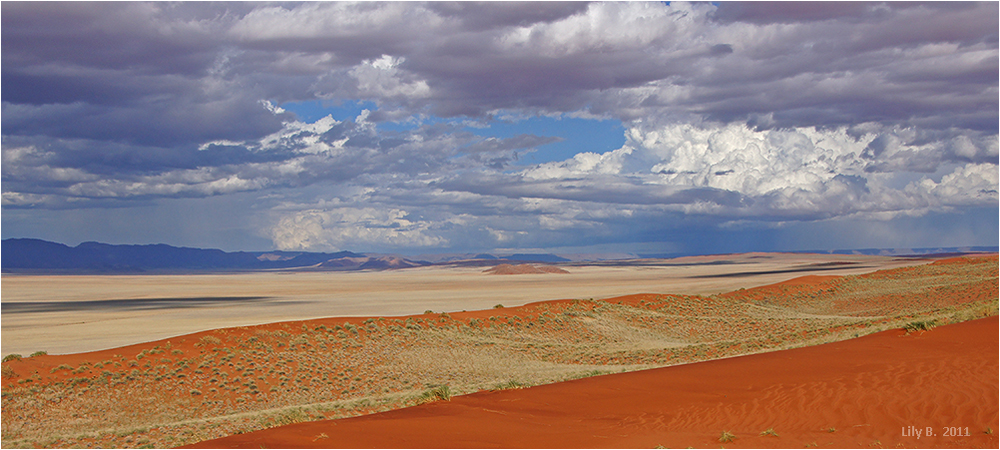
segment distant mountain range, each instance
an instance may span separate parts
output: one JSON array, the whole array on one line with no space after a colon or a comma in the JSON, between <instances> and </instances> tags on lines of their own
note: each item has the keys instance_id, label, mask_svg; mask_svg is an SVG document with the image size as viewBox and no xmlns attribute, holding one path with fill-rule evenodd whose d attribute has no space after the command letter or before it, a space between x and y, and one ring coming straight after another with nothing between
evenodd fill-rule
<instances>
[{"instance_id":1,"label":"distant mountain range","mask_svg":"<svg viewBox=\"0 0 1000 450\"><path fill-rule=\"evenodd\" d=\"M595 262L608 259L575 255L573 260L553 254L512 254L504 256L485 253L474 254L424 255L416 260L397 255L365 254L343 251L334 253L277 251L255 252L225 252L221 250L171 246L164 244L140 245L116 245L93 242L85 242L73 247L45 240L13 238L0 242L0 268L3 272L36 273L131 273L154 272L214 272L268 270L324 271L380 270L411 268L430 265L472 267L489 267L504 263L548 264L587 261ZM889 249L868 249L808 252L815 253L854 254L905 256L955 256L971 252L996 252L998 247L950 247L945 248ZM689 255L673 254L642 254L629 257L613 257L616 265L627 259L646 258L672 258Z\"/></svg>"},{"instance_id":2,"label":"distant mountain range","mask_svg":"<svg viewBox=\"0 0 1000 450\"><path fill-rule=\"evenodd\" d=\"M17 270L119 272L140 272L152 270L247 270L278 269L319 265L332 259L345 258L362 258L366 256L346 251L335 253L289 252L276 251L270 252L225 252L221 250L179 247L162 244L144 245L115 245L92 242L84 242L75 247L37 239L4 239L0 248L0 266L4 271Z\"/></svg>"},{"instance_id":3,"label":"distant mountain range","mask_svg":"<svg viewBox=\"0 0 1000 450\"><path fill-rule=\"evenodd\" d=\"M426 261L417 261L393 255L367 255L346 251L333 253L277 251L257 252L225 252L221 250L171 246L164 244L140 245L116 245L93 242L85 242L73 247L45 240L16 238L3 240L0 246L0 267L5 272L66 273L132 273L141 272L287 270L320 271L379 270L417 267L433 264ZM493 265L503 261L532 262L565 262L570 260L551 254L516 254L504 257L487 254L479 254L466 260L446 262L453 265Z\"/></svg>"}]
</instances>

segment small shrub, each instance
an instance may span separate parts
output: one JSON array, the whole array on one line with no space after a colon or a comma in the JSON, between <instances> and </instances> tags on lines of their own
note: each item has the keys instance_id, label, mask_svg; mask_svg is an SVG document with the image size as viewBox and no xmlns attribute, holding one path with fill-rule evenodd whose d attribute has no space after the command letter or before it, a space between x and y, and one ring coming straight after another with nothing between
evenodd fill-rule
<instances>
[{"instance_id":1,"label":"small shrub","mask_svg":"<svg viewBox=\"0 0 1000 450\"><path fill-rule=\"evenodd\" d=\"M734 434L729 431L723 431L720 436L718 440L721 442L726 443L731 442L737 438Z\"/></svg>"},{"instance_id":2,"label":"small shrub","mask_svg":"<svg viewBox=\"0 0 1000 450\"><path fill-rule=\"evenodd\" d=\"M512 380L507 382L496 385L493 390L500 390L517 389L521 389L527 386L517 381Z\"/></svg>"},{"instance_id":3,"label":"small shrub","mask_svg":"<svg viewBox=\"0 0 1000 450\"><path fill-rule=\"evenodd\" d=\"M498 304L493 307L495 309L500 309L505 307L501 304Z\"/></svg>"},{"instance_id":4,"label":"small shrub","mask_svg":"<svg viewBox=\"0 0 1000 450\"><path fill-rule=\"evenodd\" d=\"M7 355L2 358L2 362L6 362L14 360L16 360L20 361L23 357L19 354L11 354Z\"/></svg>"},{"instance_id":5,"label":"small shrub","mask_svg":"<svg viewBox=\"0 0 1000 450\"><path fill-rule=\"evenodd\" d=\"M205 336L204 336L200 339L200 343L204 345L218 345L222 343L221 339L217 337L209 335Z\"/></svg>"},{"instance_id":6,"label":"small shrub","mask_svg":"<svg viewBox=\"0 0 1000 450\"><path fill-rule=\"evenodd\" d=\"M418 402L421 403L431 402L439 400L450 401L451 395L449 386L445 385L431 387L431 388L423 392L418 398Z\"/></svg>"},{"instance_id":7,"label":"small shrub","mask_svg":"<svg viewBox=\"0 0 1000 450\"><path fill-rule=\"evenodd\" d=\"M37 351L33 353L28 357L34 357L47 355L47 351Z\"/></svg>"},{"instance_id":8,"label":"small shrub","mask_svg":"<svg viewBox=\"0 0 1000 450\"><path fill-rule=\"evenodd\" d=\"M433 314L433 311L431 310L426 310L425 309L424 314Z\"/></svg>"}]
</instances>

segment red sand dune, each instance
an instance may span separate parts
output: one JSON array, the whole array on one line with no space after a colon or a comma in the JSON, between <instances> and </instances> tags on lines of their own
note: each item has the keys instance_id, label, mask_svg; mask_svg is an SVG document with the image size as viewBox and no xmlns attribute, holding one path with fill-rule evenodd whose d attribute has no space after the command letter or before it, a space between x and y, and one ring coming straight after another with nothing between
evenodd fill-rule
<instances>
[{"instance_id":1,"label":"red sand dune","mask_svg":"<svg viewBox=\"0 0 1000 450\"><path fill-rule=\"evenodd\" d=\"M862 447L867 448L998 447L998 317L992 317L911 334L893 330L843 342L638 372L588 378L526 389L478 393L400 410L334 421L307 422L199 443L198 448L397 447L409 448L496 447L568 448L609 447L653 448L658 445L669 447ZM735 440L723 444L718 439L724 430L736 435ZM956 426L963 436L944 436ZM771 428L778 436L760 434ZM925 435L929 426L934 436Z\"/></svg>"}]
</instances>

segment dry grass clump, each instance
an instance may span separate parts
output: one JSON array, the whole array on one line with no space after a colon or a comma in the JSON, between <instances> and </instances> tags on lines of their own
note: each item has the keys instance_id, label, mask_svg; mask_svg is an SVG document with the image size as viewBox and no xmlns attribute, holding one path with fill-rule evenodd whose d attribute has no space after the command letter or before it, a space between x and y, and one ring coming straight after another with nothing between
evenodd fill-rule
<instances>
[{"instance_id":1,"label":"dry grass clump","mask_svg":"<svg viewBox=\"0 0 1000 450\"><path fill-rule=\"evenodd\" d=\"M909 333L914 332L925 331L929 331L934 328L936 324L936 320L928 320L924 321L916 321L910 322L904 325L904 329Z\"/></svg>"},{"instance_id":2,"label":"dry grass clump","mask_svg":"<svg viewBox=\"0 0 1000 450\"><path fill-rule=\"evenodd\" d=\"M956 264L935 264L799 285L778 285L715 296L641 295L605 300L560 301L474 312L391 318L335 318L224 329L147 344L143 347L84 355L68 364L54 356L50 367L27 370L15 357L3 363L3 439L5 447L166 447L296 422L366 414L488 389L511 389L595 375L663 366L838 340L913 323L941 324L997 314L997 263L995 257Z\"/></svg>"},{"instance_id":3,"label":"dry grass clump","mask_svg":"<svg viewBox=\"0 0 1000 450\"><path fill-rule=\"evenodd\" d=\"M417 399L418 403L424 403L441 400L444 401L450 401L451 397L451 393L450 388L446 385L442 385L440 386L433 386L422 393Z\"/></svg>"}]
</instances>

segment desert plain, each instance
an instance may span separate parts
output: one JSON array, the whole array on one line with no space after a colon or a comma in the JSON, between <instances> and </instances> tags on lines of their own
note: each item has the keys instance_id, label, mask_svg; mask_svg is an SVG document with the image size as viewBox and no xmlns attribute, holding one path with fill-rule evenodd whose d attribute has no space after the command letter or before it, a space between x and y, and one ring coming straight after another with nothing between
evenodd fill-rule
<instances>
[{"instance_id":1,"label":"desert plain","mask_svg":"<svg viewBox=\"0 0 1000 450\"><path fill-rule=\"evenodd\" d=\"M839 275L857 274L887 268L924 264L925 260L879 256L764 253L691 257L641 262L563 265L569 274L555 275L489 276L483 272L490 267L433 266L400 270L345 272L274 271L219 274L95 275L2 275L2 352L24 354L40 351L56 354L101 350L212 329L327 317L403 316L431 310L441 312L488 309L498 304L517 306L536 301L582 298L597 299L639 293L663 293L708 295L779 282L796 276L814 274Z\"/></svg>"},{"instance_id":2,"label":"desert plain","mask_svg":"<svg viewBox=\"0 0 1000 450\"><path fill-rule=\"evenodd\" d=\"M997 256L983 255L939 260L852 255L745 254L608 264L563 264L564 273L492 275L480 267L434 267L378 272L280 272L107 276L3 275L3 354L3 379L2 447L165 447L189 445L212 447L861 447L866 448L997 447L998 413ZM914 435L932 428L937 435Z\"/></svg>"}]
</instances>

